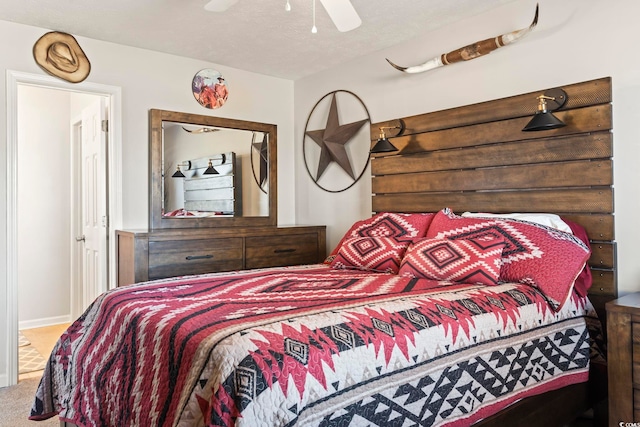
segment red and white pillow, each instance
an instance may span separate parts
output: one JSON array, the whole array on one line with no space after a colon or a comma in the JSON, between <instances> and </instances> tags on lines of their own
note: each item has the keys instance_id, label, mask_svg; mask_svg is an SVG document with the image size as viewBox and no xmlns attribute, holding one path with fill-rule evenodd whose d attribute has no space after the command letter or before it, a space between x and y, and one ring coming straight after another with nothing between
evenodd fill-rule
<instances>
[{"instance_id":1,"label":"red and white pillow","mask_svg":"<svg viewBox=\"0 0 640 427\"><path fill-rule=\"evenodd\" d=\"M409 242L415 239L424 237L435 213L420 213L412 214L381 212L370 218L355 222L344 235L341 240L324 262L330 264L338 253L347 239L358 237L388 237L393 238L398 241L405 241Z\"/></svg>"},{"instance_id":2,"label":"red and white pillow","mask_svg":"<svg viewBox=\"0 0 640 427\"><path fill-rule=\"evenodd\" d=\"M499 278L501 267L501 259L505 242L501 235L490 233L476 236L467 239L452 240L448 239L427 238L414 242L408 249L403 259L398 273L403 276L436 280L445 280L454 282L487 285L495 285Z\"/></svg>"},{"instance_id":3,"label":"red and white pillow","mask_svg":"<svg viewBox=\"0 0 640 427\"><path fill-rule=\"evenodd\" d=\"M590 250L581 240L571 234L552 228L537 224L510 219L474 218L467 218L455 215L447 208L435 214L426 236L432 238L457 240L489 235L502 235L505 245L502 255L502 265L499 280L505 282L515 282L528 284L537 287L546 297L554 309L559 309L569 296L576 278L582 270L590 255Z\"/></svg>"},{"instance_id":4,"label":"red and white pillow","mask_svg":"<svg viewBox=\"0 0 640 427\"><path fill-rule=\"evenodd\" d=\"M330 264L332 268L343 269L356 269L397 274L406 249L409 245L410 241L399 241L394 238L388 237L356 237L346 239L342 244L337 254Z\"/></svg>"}]
</instances>

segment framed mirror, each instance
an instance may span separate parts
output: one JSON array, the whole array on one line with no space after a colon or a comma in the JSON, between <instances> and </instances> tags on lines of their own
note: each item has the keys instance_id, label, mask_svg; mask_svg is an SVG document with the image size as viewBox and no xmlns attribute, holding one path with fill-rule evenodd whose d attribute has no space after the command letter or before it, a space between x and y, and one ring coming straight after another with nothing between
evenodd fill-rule
<instances>
[{"instance_id":1,"label":"framed mirror","mask_svg":"<svg viewBox=\"0 0 640 427\"><path fill-rule=\"evenodd\" d=\"M150 117L150 229L228 227L273 226L277 224L277 125L162 110L151 109Z\"/></svg>"}]
</instances>

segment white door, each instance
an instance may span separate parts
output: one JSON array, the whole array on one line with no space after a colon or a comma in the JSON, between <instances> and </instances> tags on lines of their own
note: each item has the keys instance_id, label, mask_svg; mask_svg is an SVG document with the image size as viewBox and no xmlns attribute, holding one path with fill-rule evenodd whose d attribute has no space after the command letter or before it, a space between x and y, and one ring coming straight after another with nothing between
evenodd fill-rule
<instances>
[{"instance_id":1,"label":"white door","mask_svg":"<svg viewBox=\"0 0 640 427\"><path fill-rule=\"evenodd\" d=\"M104 99L101 97L83 110L82 117L82 225L83 235L76 238L83 246L83 300L85 308L101 293L107 289L108 258L107 242L108 228L106 186L107 132L102 130L105 117Z\"/></svg>"}]
</instances>

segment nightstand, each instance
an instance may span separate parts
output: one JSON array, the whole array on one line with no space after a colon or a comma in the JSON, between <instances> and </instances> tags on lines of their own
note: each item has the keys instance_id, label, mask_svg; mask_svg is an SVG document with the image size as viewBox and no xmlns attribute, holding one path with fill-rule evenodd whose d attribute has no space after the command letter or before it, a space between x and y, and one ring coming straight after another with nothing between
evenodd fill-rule
<instances>
[{"instance_id":1,"label":"nightstand","mask_svg":"<svg viewBox=\"0 0 640 427\"><path fill-rule=\"evenodd\" d=\"M609 411L609 425L618 425L640 421L640 293L634 293L606 303L607 321L607 351Z\"/></svg>"}]
</instances>

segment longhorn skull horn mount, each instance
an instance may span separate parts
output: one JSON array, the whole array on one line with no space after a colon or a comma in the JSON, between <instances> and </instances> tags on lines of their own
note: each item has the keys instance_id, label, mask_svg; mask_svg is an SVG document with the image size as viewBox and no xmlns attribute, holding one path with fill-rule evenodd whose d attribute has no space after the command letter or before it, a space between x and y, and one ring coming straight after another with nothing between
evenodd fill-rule
<instances>
[{"instance_id":1,"label":"longhorn skull horn mount","mask_svg":"<svg viewBox=\"0 0 640 427\"><path fill-rule=\"evenodd\" d=\"M539 13L539 6L537 3L534 18L529 27L525 28L484 40L473 43L458 49L434 58L420 65L405 67L400 66L385 58L394 68L406 73L420 73L461 61L467 61L487 54L501 47L514 43L519 40L531 31L537 25Z\"/></svg>"}]
</instances>

